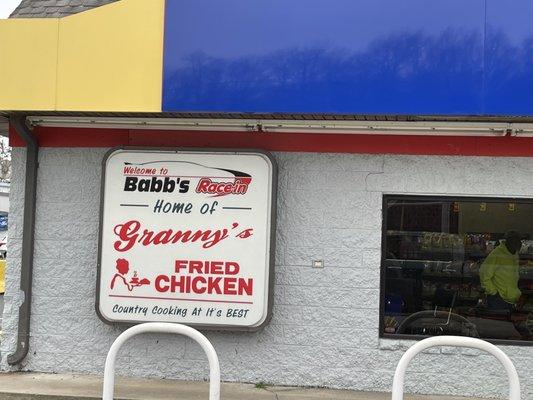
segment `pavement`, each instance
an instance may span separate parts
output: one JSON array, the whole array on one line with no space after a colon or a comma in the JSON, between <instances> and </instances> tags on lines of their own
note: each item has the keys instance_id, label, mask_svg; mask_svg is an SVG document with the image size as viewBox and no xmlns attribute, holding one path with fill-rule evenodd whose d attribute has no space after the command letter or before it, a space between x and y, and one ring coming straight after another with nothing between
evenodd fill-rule
<instances>
[{"instance_id":1,"label":"pavement","mask_svg":"<svg viewBox=\"0 0 533 400\"><path fill-rule=\"evenodd\" d=\"M88 400L101 399L102 393L102 381L101 377L86 375L72 375L25 373L6 373L0 375L0 400ZM311 388L279 387L269 386L258 388L251 384L223 383L221 389L221 400L228 400L339 400L390 400L390 393L375 393ZM143 399L158 400L203 400L208 399L208 383L172 380L117 378L115 386L115 400L139 400ZM480 400L471 398L438 396L406 395L404 400Z\"/></svg>"}]
</instances>

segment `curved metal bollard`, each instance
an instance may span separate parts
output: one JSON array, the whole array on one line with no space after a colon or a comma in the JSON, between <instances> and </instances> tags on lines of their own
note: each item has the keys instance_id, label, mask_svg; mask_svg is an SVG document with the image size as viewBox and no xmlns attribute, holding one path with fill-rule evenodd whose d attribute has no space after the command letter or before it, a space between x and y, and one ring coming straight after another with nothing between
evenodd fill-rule
<instances>
[{"instance_id":1,"label":"curved metal bollard","mask_svg":"<svg viewBox=\"0 0 533 400\"><path fill-rule=\"evenodd\" d=\"M185 325L170 323L144 323L128 329L118 336L112 345L108 353L105 364L102 400L113 400L114 392L115 359L118 352L124 343L133 336L143 333L171 333L184 335L194 340L200 345L207 355L210 368L209 400L220 400L220 368L217 354L213 346L205 336L196 330Z\"/></svg>"},{"instance_id":2,"label":"curved metal bollard","mask_svg":"<svg viewBox=\"0 0 533 400\"><path fill-rule=\"evenodd\" d=\"M520 400L520 384L518 375L515 366L506 354L496 346L483 340L474 338L454 336L436 336L421 341L415 344L406 351L399 362L396 369L393 381L392 396L392 400L403 400L405 373L409 364L417 354L430 347L442 346L467 347L482 350L495 356L504 367L507 373L510 387L509 396L509 400Z\"/></svg>"}]
</instances>

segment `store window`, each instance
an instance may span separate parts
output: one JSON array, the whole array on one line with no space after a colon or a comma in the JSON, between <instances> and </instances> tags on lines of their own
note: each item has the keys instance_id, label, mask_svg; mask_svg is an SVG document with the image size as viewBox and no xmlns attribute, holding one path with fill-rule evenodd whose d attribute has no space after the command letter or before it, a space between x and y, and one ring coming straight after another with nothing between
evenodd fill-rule
<instances>
[{"instance_id":1,"label":"store window","mask_svg":"<svg viewBox=\"0 0 533 400\"><path fill-rule=\"evenodd\" d=\"M384 196L381 317L381 336L416 337L442 335L460 335L492 340L533 341L533 201L521 199L391 196Z\"/></svg>"}]
</instances>

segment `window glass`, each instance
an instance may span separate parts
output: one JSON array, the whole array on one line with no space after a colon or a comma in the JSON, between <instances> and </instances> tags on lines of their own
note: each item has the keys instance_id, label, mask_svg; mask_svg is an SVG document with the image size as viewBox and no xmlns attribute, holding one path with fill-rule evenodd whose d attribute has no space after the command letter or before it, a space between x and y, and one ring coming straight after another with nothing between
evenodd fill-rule
<instances>
[{"instance_id":1,"label":"window glass","mask_svg":"<svg viewBox=\"0 0 533 400\"><path fill-rule=\"evenodd\" d=\"M384 232L381 330L384 335L460 335L490 339L533 341L533 239L533 202L514 199L485 199L384 196Z\"/></svg>"}]
</instances>

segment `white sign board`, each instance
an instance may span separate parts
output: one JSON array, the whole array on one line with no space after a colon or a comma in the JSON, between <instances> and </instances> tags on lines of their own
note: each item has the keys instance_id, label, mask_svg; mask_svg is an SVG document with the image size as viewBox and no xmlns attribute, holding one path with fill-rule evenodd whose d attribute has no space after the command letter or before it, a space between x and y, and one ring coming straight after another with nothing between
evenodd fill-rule
<instances>
[{"instance_id":1,"label":"white sign board","mask_svg":"<svg viewBox=\"0 0 533 400\"><path fill-rule=\"evenodd\" d=\"M268 155L257 152L146 150L121 149L110 153L104 161L100 238L97 308L102 319L109 322L174 322L200 326L214 326L218 328L255 329L267 322L270 313L273 269L273 239L276 174L275 165Z\"/></svg>"}]
</instances>

